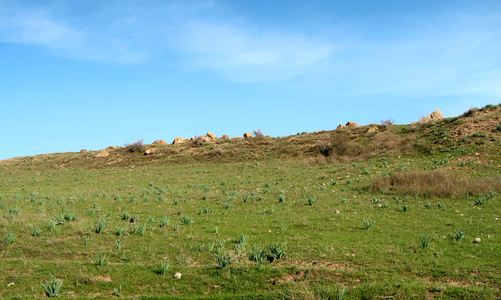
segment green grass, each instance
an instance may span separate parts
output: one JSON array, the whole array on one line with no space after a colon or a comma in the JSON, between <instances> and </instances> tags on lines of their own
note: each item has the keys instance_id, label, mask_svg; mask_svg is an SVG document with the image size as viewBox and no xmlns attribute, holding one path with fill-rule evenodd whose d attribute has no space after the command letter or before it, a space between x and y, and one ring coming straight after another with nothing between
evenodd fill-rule
<instances>
[{"instance_id":1,"label":"green grass","mask_svg":"<svg viewBox=\"0 0 501 300\"><path fill-rule=\"evenodd\" d=\"M226 299L248 298L283 299L396 299L418 298L463 299L501 298L499 262L501 227L499 176L501 162L499 143L490 141L482 145L455 140L449 128L459 120L466 122L475 115L426 125L411 131L411 126L394 125L369 136L364 128L347 129L343 132L323 132L273 139L266 137L255 141L233 140L215 142L225 151L222 155L212 156L211 144L159 146L158 157L112 150L108 161L99 161L90 154L70 153L21 158L0 162L0 282L5 285L0 291L2 298L40 298L51 275L64 281L63 289L77 298L142 297ZM478 187L478 193L445 193L436 185L418 186L408 190L394 182L400 174L417 174L415 178L421 179L438 172L451 178L445 191L465 182ZM489 138L501 135L491 127L483 130ZM318 144L326 151L334 153L327 157L319 151ZM173 278L176 273L184 274L180 280ZM345 148L333 142L343 140ZM482 243L471 242L478 237Z\"/></svg>"}]
</instances>

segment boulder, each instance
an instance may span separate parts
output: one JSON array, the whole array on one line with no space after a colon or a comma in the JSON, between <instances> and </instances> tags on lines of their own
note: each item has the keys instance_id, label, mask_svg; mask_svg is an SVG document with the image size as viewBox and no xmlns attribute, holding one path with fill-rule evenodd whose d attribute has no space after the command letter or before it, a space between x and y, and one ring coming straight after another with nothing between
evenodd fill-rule
<instances>
[{"instance_id":1,"label":"boulder","mask_svg":"<svg viewBox=\"0 0 501 300\"><path fill-rule=\"evenodd\" d=\"M184 142L183 138L182 137L178 137L174 139L173 144L179 144Z\"/></svg>"},{"instance_id":2,"label":"boulder","mask_svg":"<svg viewBox=\"0 0 501 300\"><path fill-rule=\"evenodd\" d=\"M253 138L253 134L251 133L244 133L243 137L246 139L248 139Z\"/></svg>"},{"instance_id":3,"label":"boulder","mask_svg":"<svg viewBox=\"0 0 501 300\"><path fill-rule=\"evenodd\" d=\"M116 146L110 146L105 149L107 150L114 150L119 149L122 147Z\"/></svg>"},{"instance_id":4,"label":"boulder","mask_svg":"<svg viewBox=\"0 0 501 300\"><path fill-rule=\"evenodd\" d=\"M210 138L211 141L215 141L216 139L216 137L213 133L209 132L206 134L206 137Z\"/></svg>"},{"instance_id":5,"label":"boulder","mask_svg":"<svg viewBox=\"0 0 501 300\"><path fill-rule=\"evenodd\" d=\"M348 122L345 126L346 127L358 127L360 126L356 123L352 122Z\"/></svg>"},{"instance_id":6,"label":"boulder","mask_svg":"<svg viewBox=\"0 0 501 300\"><path fill-rule=\"evenodd\" d=\"M225 140L229 139L229 136L228 135L224 135L219 139Z\"/></svg>"},{"instance_id":7,"label":"boulder","mask_svg":"<svg viewBox=\"0 0 501 300\"><path fill-rule=\"evenodd\" d=\"M83 149L79 151L81 152L79 153L86 153L89 151L85 149Z\"/></svg>"},{"instance_id":8,"label":"boulder","mask_svg":"<svg viewBox=\"0 0 501 300\"><path fill-rule=\"evenodd\" d=\"M375 126L374 126L370 128L369 128L367 132L367 133L371 133L375 132L379 130L379 127Z\"/></svg>"},{"instance_id":9,"label":"boulder","mask_svg":"<svg viewBox=\"0 0 501 300\"><path fill-rule=\"evenodd\" d=\"M146 150L145 155L152 155L156 153L158 149L159 148L153 148L155 147L151 148L150 148Z\"/></svg>"},{"instance_id":10,"label":"boulder","mask_svg":"<svg viewBox=\"0 0 501 300\"><path fill-rule=\"evenodd\" d=\"M343 124L339 124L339 126L335 129L343 129L344 127L344 125Z\"/></svg>"},{"instance_id":11,"label":"boulder","mask_svg":"<svg viewBox=\"0 0 501 300\"><path fill-rule=\"evenodd\" d=\"M158 140L156 141L155 141L151 144L162 145L167 145L167 143L163 140Z\"/></svg>"},{"instance_id":12,"label":"boulder","mask_svg":"<svg viewBox=\"0 0 501 300\"><path fill-rule=\"evenodd\" d=\"M109 152L106 150L102 150L98 152L95 156L95 158L104 158L109 156Z\"/></svg>"},{"instance_id":13,"label":"boulder","mask_svg":"<svg viewBox=\"0 0 501 300\"><path fill-rule=\"evenodd\" d=\"M425 124L430 122L435 121L442 119L443 119L443 116L440 110L436 110L429 115L421 119L418 123L421 124Z\"/></svg>"},{"instance_id":14,"label":"boulder","mask_svg":"<svg viewBox=\"0 0 501 300\"><path fill-rule=\"evenodd\" d=\"M198 136L194 139L197 141L201 142L205 142L211 138L207 138L206 136Z\"/></svg>"}]
</instances>

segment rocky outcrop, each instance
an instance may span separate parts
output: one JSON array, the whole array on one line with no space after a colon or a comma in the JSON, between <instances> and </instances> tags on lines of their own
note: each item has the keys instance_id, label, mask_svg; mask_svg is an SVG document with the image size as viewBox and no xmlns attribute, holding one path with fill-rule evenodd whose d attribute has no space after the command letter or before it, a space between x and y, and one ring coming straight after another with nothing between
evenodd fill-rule
<instances>
[{"instance_id":1,"label":"rocky outcrop","mask_svg":"<svg viewBox=\"0 0 501 300\"><path fill-rule=\"evenodd\" d=\"M106 150L102 150L100 151L93 157L98 158L105 158L109 156L109 152Z\"/></svg>"},{"instance_id":2,"label":"rocky outcrop","mask_svg":"<svg viewBox=\"0 0 501 300\"><path fill-rule=\"evenodd\" d=\"M224 135L219 139L224 140L230 139L229 138L229 136L228 135Z\"/></svg>"},{"instance_id":3,"label":"rocky outcrop","mask_svg":"<svg viewBox=\"0 0 501 300\"><path fill-rule=\"evenodd\" d=\"M176 138L175 138L172 144L179 144L184 142L183 138L182 137L178 137Z\"/></svg>"},{"instance_id":4,"label":"rocky outcrop","mask_svg":"<svg viewBox=\"0 0 501 300\"><path fill-rule=\"evenodd\" d=\"M244 133L243 137L246 139L248 139L253 138L253 134L251 133Z\"/></svg>"},{"instance_id":5,"label":"rocky outcrop","mask_svg":"<svg viewBox=\"0 0 501 300\"><path fill-rule=\"evenodd\" d=\"M356 123L352 122L347 122L349 123L346 123L345 127L355 127L355 128L360 126Z\"/></svg>"},{"instance_id":6,"label":"rocky outcrop","mask_svg":"<svg viewBox=\"0 0 501 300\"><path fill-rule=\"evenodd\" d=\"M155 147L151 148L150 148L146 150L145 155L151 155L155 154L158 150L158 148L153 148Z\"/></svg>"},{"instance_id":7,"label":"rocky outcrop","mask_svg":"<svg viewBox=\"0 0 501 300\"><path fill-rule=\"evenodd\" d=\"M163 140L158 140L156 141L155 141L151 144L160 145L167 145L167 143Z\"/></svg>"},{"instance_id":8,"label":"rocky outcrop","mask_svg":"<svg viewBox=\"0 0 501 300\"><path fill-rule=\"evenodd\" d=\"M343 124L339 124L337 128L335 129L343 129L344 127L344 125Z\"/></svg>"},{"instance_id":9,"label":"rocky outcrop","mask_svg":"<svg viewBox=\"0 0 501 300\"><path fill-rule=\"evenodd\" d=\"M418 123L421 124L425 124L430 122L435 121L442 119L443 119L443 116L440 110L436 110L429 115L421 119Z\"/></svg>"},{"instance_id":10,"label":"rocky outcrop","mask_svg":"<svg viewBox=\"0 0 501 300\"><path fill-rule=\"evenodd\" d=\"M209 132L206 134L206 137L210 139L211 141L215 141L216 139L216 137L213 133Z\"/></svg>"},{"instance_id":11,"label":"rocky outcrop","mask_svg":"<svg viewBox=\"0 0 501 300\"><path fill-rule=\"evenodd\" d=\"M379 127L378 126L374 126L370 128L369 128L367 132L367 133L371 133L375 132L379 130Z\"/></svg>"},{"instance_id":12,"label":"rocky outcrop","mask_svg":"<svg viewBox=\"0 0 501 300\"><path fill-rule=\"evenodd\" d=\"M81 152L79 153L86 153L89 151L85 149L83 149L79 151Z\"/></svg>"}]
</instances>

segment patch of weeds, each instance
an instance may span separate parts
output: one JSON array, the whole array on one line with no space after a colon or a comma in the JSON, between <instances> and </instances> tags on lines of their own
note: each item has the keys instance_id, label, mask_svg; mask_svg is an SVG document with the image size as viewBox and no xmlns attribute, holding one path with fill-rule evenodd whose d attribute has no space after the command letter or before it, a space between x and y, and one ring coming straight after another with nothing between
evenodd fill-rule
<instances>
[{"instance_id":1,"label":"patch of weeds","mask_svg":"<svg viewBox=\"0 0 501 300\"><path fill-rule=\"evenodd\" d=\"M184 215L185 216L182 216L181 220L181 224L184 225L189 225L194 222L192 217Z\"/></svg>"},{"instance_id":2,"label":"patch of weeds","mask_svg":"<svg viewBox=\"0 0 501 300\"><path fill-rule=\"evenodd\" d=\"M225 268L235 261L235 259L233 259L229 253L220 251L222 252L218 252L214 253L216 260L220 268L224 269Z\"/></svg>"},{"instance_id":3,"label":"patch of weeds","mask_svg":"<svg viewBox=\"0 0 501 300\"><path fill-rule=\"evenodd\" d=\"M164 227L168 225L169 225L170 221L168 217L164 216L163 218L159 219L159 225L160 227Z\"/></svg>"},{"instance_id":4,"label":"patch of weeds","mask_svg":"<svg viewBox=\"0 0 501 300\"><path fill-rule=\"evenodd\" d=\"M59 292L62 286L63 282L63 280L52 277L51 278L51 279L44 284L43 283L41 284L44 289L46 297L56 297L60 295Z\"/></svg>"},{"instance_id":5,"label":"patch of weeds","mask_svg":"<svg viewBox=\"0 0 501 300\"><path fill-rule=\"evenodd\" d=\"M236 243L239 244L243 244L241 245L245 244L247 237L247 235L245 234L241 234L237 236L237 238Z\"/></svg>"},{"instance_id":6,"label":"patch of weeds","mask_svg":"<svg viewBox=\"0 0 501 300\"><path fill-rule=\"evenodd\" d=\"M44 231L40 228L38 227L34 227L29 231L31 231L31 235L34 237L36 237L42 233Z\"/></svg>"},{"instance_id":7,"label":"patch of weeds","mask_svg":"<svg viewBox=\"0 0 501 300\"><path fill-rule=\"evenodd\" d=\"M164 276L168 271L170 267L170 263L164 261L160 263L157 272L157 274Z\"/></svg>"},{"instance_id":8,"label":"patch of weeds","mask_svg":"<svg viewBox=\"0 0 501 300\"><path fill-rule=\"evenodd\" d=\"M95 265L100 266L104 266L109 262L110 258L110 256L104 253L100 252L99 252L92 256L91 257Z\"/></svg>"},{"instance_id":9,"label":"patch of weeds","mask_svg":"<svg viewBox=\"0 0 501 300\"><path fill-rule=\"evenodd\" d=\"M456 241L460 241L462 239L466 236L466 232L462 230L456 230L455 233L455 237Z\"/></svg>"},{"instance_id":10,"label":"patch of weeds","mask_svg":"<svg viewBox=\"0 0 501 300\"><path fill-rule=\"evenodd\" d=\"M365 219L363 220L364 228L365 229L367 230L368 229L376 223L376 221L374 220L367 219L367 220Z\"/></svg>"},{"instance_id":11,"label":"patch of weeds","mask_svg":"<svg viewBox=\"0 0 501 300\"><path fill-rule=\"evenodd\" d=\"M424 203L424 207L428 209L431 209L432 205L433 204L429 202L425 204Z\"/></svg>"},{"instance_id":12,"label":"patch of weeds","mask_svg":"<svg viewBox=\"0 0 501 300\"><path fill-rule=\"evenodd\" d=\"M420 234L420 239L422 248L424 249L428 248L430 244L433 240L432 236L431 235L427 233L422 233L424 234Z\"/></svg>"},{"instance_id":13,"label":"patch of weeds","mask_svg":"<svg viewBox=\"0 0 501 300\"><path fill-rule=\"evenodd\" d=\"M286 245L285 243L275 243L269 246L268 245L268 249L271 253L271 255L273 259L273 261L284 258L286 256L286 252L285 254L284 249Z\"/></svg>"},{"instance_id":14,"label":"patch of weeds","mask_svg":"<svg viewBox=\"0 0 501 300\"><path fill-rule=\"evenodd\" d=\"M16 238L14 234L12 233L8 233L3 236L3 241L6 246L10 245L14 242Z\"/></svg>"},{"instance_id":15,"label":"patch of weeds","mask_svg":"<svg viewBox=\"0 0 501 300\"><path fill-rule=\"evenodd\" d=\"M105 216L100 216L102 217L99 217L94 227L94 231L97 233L104 233L104 231L109 222L109 218Z\"/></svg>"},{"instance_id":16,"label":"patch of weeds","mask_svg":"<svg viewBox=\"0 0 501 300\"><path fill-rule=\"evenodd\" d=\"M316 198L310 196L309 198L308 196L308 204L311 206L317 201Z\"/></svg>"},{"instance_id":17,"label":"patch of weeds","mask_svg":"<svg viewBox=\"0 0 501 300\"><path fill-rule=\"evenodd\" d=\"M404 212L407 212L410 208L410 206L408 205L402 205L402 208Z\"/></svg>"},{"instance_id":18,"label":"patch of weeds","mask_svg":"<svg viewBox=\"0 0 501 300\"><path fill-rule=\"evenodd\" d=\"M125 229L127 228L118 228L115 230L115 234L118 236L123 236L125 235L127 230Z\"/></svg>"}]
</instances>

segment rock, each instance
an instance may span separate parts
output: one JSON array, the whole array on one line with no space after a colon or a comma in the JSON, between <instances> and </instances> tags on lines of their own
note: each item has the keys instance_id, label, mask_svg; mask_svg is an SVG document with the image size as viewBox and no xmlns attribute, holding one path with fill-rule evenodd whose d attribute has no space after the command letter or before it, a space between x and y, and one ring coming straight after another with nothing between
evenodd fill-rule
<instances>
[{"instance_id":1,"label":"rock","mask_svg":"<svg viewBox=\"0 0 501 300\"><path fill-rule=\"evenodd\" d=\"M216 139L216 137L213 133L209 132L206 134L207 139L208 138L210 138L211 141L215 141Z\"/></svg>"},{"instance_id":2,"label":"rock","mask_svg":"<svg viewBox=\"0 0 501 300\"><path fill-rule=\"evenodd\" d=\"M358 127L360 126L356 123L352 122L348 122L345 126L346 127Z\"/></svg>"},{"instance_id":3,"label":"rock","mask_svg":"<svg viewBox=\"0 0 501 300\"><path fill-rule=\"evenodd\" d=\"M367 132L367 133L371 133L375 132L379 130L379 127L375 126L370 128L369 129Z\"/></svg>"},{"instance_id":4,"label":"rock","mask_svg":"<svg viewBox=\"0 0 501 300\"><path fill-rule=\"evenodd\" d=\"M86 153L89 151L85 149L83 149L79 151L81 152L79 153Z\"/></svg>"},{"instance_id":5,"label":"rock","mask_svg":"<svg viewBox=\"0 0 501 300\"><path fill-rule=\"evenodd\" d=\"M181 279L182 275L181 273L175 273L174 277L177 279Z\"/></svg>"},{"instance_id":6,"label":"rock","mask_svg":"<svg viewBox=\"0 0 501 300\"><path fill-rule=\"evenodd\" d=\"M199 136L195 138L196 141L201 142L209 142L211 141L210 137L204 136Z\"/></svg>"},{"instance_id":7,"label":"rock","mask_svg":"<svg viewBox=\"0 0 501 300\"><path fill-rule=\"evenodd\" d=\"M182 137L178 137L174 139L173 144L179 144L184 142L183 138Z\"/></svg>"},{"instance_id":8,"label":"rock","mask_svg":"<svg viewBox=\"0 0 501 300\"><path fill-rule=\"evenodd\" d=\"M343 129L344 127L344 125L343 124L339 124L339 126L335 129Z\"/></svg>"},{"instance_id":9,"label":"rock","mask_svg":"<svg viewBox=\"0 0 501 300\"><path fill-rule=\"evenodd\" d=\"M246 139L248 139L253 138L253 134L251 133L244 133L243 137Z\"/></svg>"},{"instance_id":10,"label":"rock","mask_svg":"<svg viewBox=\"0 0 501 300\"><path fill-rule=\"evenodd\" d=\"M479 238L474 238L476 239L472 242L475 243L480 243L481 241L481 239Z\"/></svg>"},{"instance_id":11,"label":"rock","mask_svg":"<svg viewBox=\"0 0 501 300\"><path fill-rule=\"evenodd\" d=\"M158 140L156 141L155 141L151 144L162 145L167 145L167 143L163 140Z\"/></svg>"},{"instance_id":12,"label":"rock","mask_svg":"<svg viewBox=\"0 0 501 300\"><path fill-rule=\"evenodd\" d=\"M105 149L107 150L114 150L119 149L122 147L116 146L110 146Z\"/></svg>"},{"instance_id":13,"label":"rock","mask_svg":"<svg viewBox=\"0 0 501 300\"><path fill-rule=\"evenodd\" d=\"M145 155L152 155L156 153L158 149L159 148L150 148L146 150Z\"/></svg>"},{"instance_id":14,"label":"rock","mask_svg":"<svg viewBox=\"0 0 501 300\"><path fill-rule=\"evenodd\" d=\"M443 116L440 110L436 110L429 115L421 119L418 123L421 124L425 124L430 122L435 121L442 119L443 119Z\"/></svg>"},{"instance_id":15,"label":"rock","mask_svg":"<svg viewBox=\"0 0 501 300\"><path fill-rule=\"evenodd\" d=\"M106 150L102 150L98 152L95 156L95 158L104 158L109 156L109 152Z\"/></svg>"},{"instance_id":16,"label":"rock","mask_svg":"<svg viewBox=\"0 0 501 300\"><path fill-rule=\"evenodd\" d=\"M229 136L228 135L224 135L219 139L225 140L229 139Z\"/></svg>"}]
</instances>

